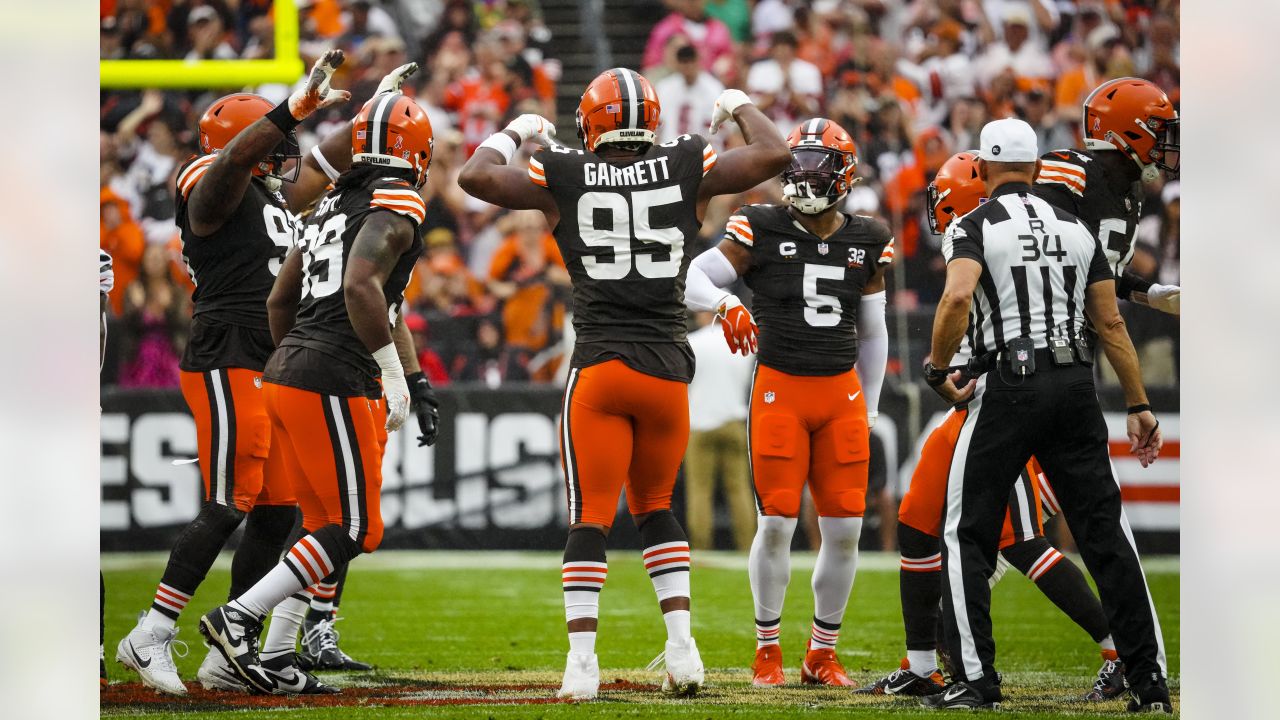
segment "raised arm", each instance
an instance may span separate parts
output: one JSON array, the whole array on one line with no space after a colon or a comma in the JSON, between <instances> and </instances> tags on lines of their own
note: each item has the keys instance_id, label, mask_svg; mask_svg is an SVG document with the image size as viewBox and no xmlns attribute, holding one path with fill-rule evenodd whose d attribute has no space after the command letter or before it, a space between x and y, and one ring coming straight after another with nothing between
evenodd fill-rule
<instances>
[{"instance_id":1,"label":"raised arm","mask_svg":"<svg viewBox=\"0 0 1280 720\"><path fill-rule=\"evenodd\" d=\"M349 317L356 334L382 370L383 391L387 401L387 432L395 431L403 424L409 408L410 396L398 350L392 338L392 329L388 322L384 287L400 256L407 251L414 239L414 227L408 218L389 212L372 212L362 226L351 248L343 278L344 297Z\"/></svg>"},{"instance_id":2,"label":"raised arm","mask_svg":"<svg viewBox=\"0 0 1280 720\"><path fill-rule=\"evenodd\" d=\"M556 128L547 120L537 115L525 114L515 119L503 131L494 134L485 140L463 167L458 178L459 186L471 196L492 204L509 209L534 209L543 212L549 227L555 228L559 220L559 211L550 193L543 187L536 184L530 176L529 169L508 165L522 142L536 140L545 146L551 146Z\"/></svg>"},{"instance_id":3,"label":"raised arm","mask_svg":"<svg viewBox=\"0 0 1280 720\"><path fill-rule=\"evenodd\" d=\"M277 347L295 324L298 307L301 299L304 282L301 249L295 246L286 256L267 301L269 326L273 342Z\"/></svg>"},{"instance_id":4,"label":"raised arm","mask_svg":"<svg viewBox=\"0 0 1280 720\"><path fill-rule=\"evenodd\" d=\"M341 50L330 50L315 63L305 86L240 133L220 151L191 191L188 201L188 216L192 231L204 237L216 232L226 221L239 205L256 169L299 123L318 109L346 101L350 98L349 92L331 89L329 85L333 72L342 64L344 57Z\"/></svg>"},{"instance_id":5,"label":"raised arm","mask_svg":"<svg viewBox=\"0 0 1280 720\"><path fill-rule=\"evenodd\" d=\"M792 156L786 142L773 122L758 109L741 90L731 89L722 93L713 110L710 132L714 134L725 121L732 119L741 130L748 145L719 153L714 167L707 173L699 187L698 212L700 218L708 200L717 195L744 192L769 179L780 175L791 162Z\"/></svg>"}]
</instances>

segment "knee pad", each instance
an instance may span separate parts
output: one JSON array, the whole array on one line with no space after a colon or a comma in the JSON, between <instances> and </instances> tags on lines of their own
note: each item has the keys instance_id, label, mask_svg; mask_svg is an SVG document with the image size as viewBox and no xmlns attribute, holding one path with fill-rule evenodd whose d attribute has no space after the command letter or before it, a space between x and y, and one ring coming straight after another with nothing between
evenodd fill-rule
<instances>
[{"instance_id":1,"label":"knee pad","mask_svg":"<svg viewBox=\"0 0 1280 720\"><path fill-rule=\"evenodd\" d=\"M870 458L869 435L869 427L866 419L858 417L848 417L836 421L831 424L837 463L843 464L851 464L860 462L867 463Z\"/></svg>"},{"instance_id":2,"label":"knee pad","mask_svg":"<svg viewBox=\"0 0 1280 720\"><path fill-rule=\"evenodd\" d=\"M605 534L596 528L581 527L570 530L568 536L563 557L563 563L580 562L606 562L607 541Z\"/></svg>"},{"instance_id":3,"label":"knee pad","mask_svg":"<svg viewBox=\"0 0 1280 720\"><path fill-rule=\"evenodd\" d=\"M795 457L797 446L801 432L801 427L798 419L790 415L773 413L762 415L758 420L754 421L756 438L753 443L753 450L762 457L786 459Z\"/></svg>"},{"instance_id":4,"label":"knee pad","mask_svg":"<svg viewBox=\"0 0 1280 720\"><path fill-rule=\"evenodd\" d=\"M647 514L643 522L637 525L642 541L643 546L648 547L664 543L682 541L687 542L687 536L673 513L669 509L655 511Z\"/></svg>"},{"instance_id":5,"label":"knee pad","mask_svg":"<svg viewBox=\"0 0 1280 720\"><path fill-rule=\"evenodd\" d=\"M363 552L361 548L341 525L329 524L311 533L311 537L320 544L328 556L335 571Z\"/></svg>"},{"instance_id":6,"label":"knee pad","mask_svg":"<svg viewBox=\"0 0 1280 720\"><path fill-rule=\"evenodd\" d=\"M232 533L246 517L247 513L233 506L222 505L214 502L206 502L188 528L206 530L223 535L224 539Z\"/></svg>"},{"instance_id":7,"label":"knee pad","mask_svg":"<svg viewBox=\"0 0 1280 720\"><path fill-rule=\"evenodd\" d=\"M757 537L764 549L773 552L784 552L789 551L794 533L798 523L798 518L773 515L763 515L758 517Z\"/></svg>"}]
</instances>

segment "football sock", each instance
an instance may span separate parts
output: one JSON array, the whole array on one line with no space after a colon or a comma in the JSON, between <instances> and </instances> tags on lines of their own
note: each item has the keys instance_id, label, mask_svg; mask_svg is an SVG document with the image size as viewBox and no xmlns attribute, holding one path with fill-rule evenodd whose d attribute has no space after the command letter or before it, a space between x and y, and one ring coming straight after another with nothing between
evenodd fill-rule
<instances>
[{"instance_id":1,"label":"football sock","mask_svg":"<svg viewBox=\"0 0 1280 720\"><path fill-rule=\"evenodd\" d=\"M1113 636L1109 635L1098 643L1105 657L1108 652L1112 653L1116 653L1116 648ZM1119 656L1107 658L1113 660Z\"/></svg>"},{"instance_id":2,"label":"football sock","mask_svg":"<svg viewBox=\"0 0 1280 720\"><path fill-rule=\"evenodd\" d=\"M360 548L341 525L331 524L323 527L298 541L286 554L283 560L268 572L266 576L233 602L257 618L262 619L277 605L286 598L322 580L360 553Z\"/></svg>"},{"instance_id":3,"label":"football sock","mask_svg":"<svg viewBox=\"0 0 1280 720\"><path fill-rule=\"evenodd\" d=\"M309 607L306 611L306 617L309 622L316 622L322 620L331 619L334 606L333 603L336 596L337 578L337 573L310 587L310 598Z\"/></svg>"},{"instance_id":4,"label":"football sock","mask_svg":"<svg viewBox=\"0 0 1280 720\"><path fill-rule=\"evenodd\" d=\"M563 557L562 572L562 582L566 622L587 619L598 620L600 594L607 577L606 539L603 533L593 528L577 528L570 530ZM594 654L596 631L569 632L570 647L572 652Z\"/></svg>"},{"instance_id":5,"label":"football sock","mask_svg":"<svg viewBox=\"0 0 1280 720\"><path fill-rule=\"evenodd\" d=\"M144 622L145 626L172 628L195 591L203 581L216 558L230 536L245 516L242 511L215 503L207 502L201 508L195 519L185 527L173 547L165 571L153 597L153 602Z\"/></svg>"},{"instance_id":6,"label":"football sock","mask_svg":"<svg viewBox=\"0 0 1280 720\"><path fill-rule=\"evenodd\" d=\"M287 598L274 608L261 650L262 659L269 659L287 653L295 652L298 633L308 606L309 598L303 593L298 593Z\"/></svg>"},{"instance_id":7,"label":"football sock","mask_svg":"<svg viewBox=\"0 0 1280 720\"><path fill-rule=\"evenodd\" d=\"M639 527L642 544L643 562L660 604L670 598L690 598L690 550L686 534L671 510L661 510L649 514ZM664 616L673 613L683 613L683 623L680 615L666 621L670 640L689 638L688 609L674 610L664 611Z\"/></svg>"},{"instance_id":8,"label":"football sock","mask_svg":"<svg viewBox=\"0 0 1280 720\"><path fill-rule=\"evenodd\" d=\"M908 660L911 672L925 678L938 668L935 653L938 642L938 627L942 589L940 540L900 522L898 526L898 541L901 553L900 594Z\"/></svg>"},{"instance_id":9,"label":"football sock","mask_svg":"<svg viewBox=\"0 0 1280 720\"><path fill-rule=\"evenodd\" d=\"M237 597L259 580L277 563L288 545L289 538L297 521L299 513L296 506L263 505L254 507L248 514L243 535L232 559L229 598Z\"/></svg>"},{"instance_id":10,"label":"football sock","mask_svg":"<svg viewBox=\"0 0 1280 720\"><path fill-rule=\"evenodd\" d=\"M1110 634L1105 612L1083 574L1076 565L1062 555L1042 536L1011 545L1001 553L1011 564L1033 581L1043 594L1088 634L1094 642L1101 644Z\"/></svg>"},{"instance_id":11,"label":"football sock","mask_svg":"<svg viewBox=\"0 0 1280 720\"><path fill-rule=\"evenodd\" d=\"M818 521L822 540L812 577L812 587L814 595L814 616L811 634L811 647L815 649L835 647L839 631L852 589L856 572L859 542L863 521L862 517L819 517Z\"/></svg>"},{"instance_id":12,"label":"football sock","mask_svg":"<svg viewBox=\"0 0 1280 720\"><path fill-rule=\"evenodd\" d=\"M790 577L790 546L798 519L778 516L762 515L758 517L758 528L752 543L748 560L749 578L753 596L757 642L757 648L779 643L780 621L786 590Z\"/></svg>"},{"instance_id":13,"label":"football sock","mask_svg":"<svg viewBox=\"0 0 1280 720\"><path fill-rule=\"evenodd\" d=\"M349 565L340 568L337 574L338 576L335 590L335 594L332 603L332 615L336 618L347 580Z\"/></svg>"}]
</instances>

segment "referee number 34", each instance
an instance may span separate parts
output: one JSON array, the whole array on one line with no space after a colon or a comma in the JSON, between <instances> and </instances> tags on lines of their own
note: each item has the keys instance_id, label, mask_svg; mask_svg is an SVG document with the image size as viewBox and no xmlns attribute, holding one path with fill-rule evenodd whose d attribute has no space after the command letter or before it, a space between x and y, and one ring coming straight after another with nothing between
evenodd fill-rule
<instances>
[{"instance_id":1,"label":"referee number 34","mask_svg":"<svg viewBox=\"0 0 1280 720\"><path fill-rule=\"evenodd\" d=\"M1060 235L1051 236L1044 233L1045 225L1043 220L1033 219L1029 222L1032 233L1040 233L1039 235L1033 234L1020 234L1018 238L1021 244L1022 253L1021 262L1039 262L1043 256L1054 259L1061 264L1068 253L1063 249Z\"/></svg>"}]
</instances>

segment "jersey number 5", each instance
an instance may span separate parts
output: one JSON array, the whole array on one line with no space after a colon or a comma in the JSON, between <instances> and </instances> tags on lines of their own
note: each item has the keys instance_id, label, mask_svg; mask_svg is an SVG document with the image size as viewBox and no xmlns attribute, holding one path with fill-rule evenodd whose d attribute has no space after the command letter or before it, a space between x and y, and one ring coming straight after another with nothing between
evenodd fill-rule
<instances>
[{"instance_id":1,"label":"jersey number 5","mask_svg":"<svg viewBox=\"0 0 1280 720\"><path fill-rule=\"evenodd\" d=\"M656 254L634 255L634 266L645 278L673 278L679 273L683 257L683 234L679 228L653 228L651 213L653 208L682 202L680 186L671 187L631 192L629 204L626 194L610 192L590 192L583 194L578 203L579 236L587 247L612 249L612 256L584 256L582 262L588 276L596 280L618 280L628 276L633 265L632 236L643 242L667 246L669 257L664 260L656 259ZM607 228L596 228L596 212L605 210L610 216Z\"/></svg>"},{"instance_id":2,"label":"jersey number 5","mask_svg":"<svg viewBox=\"0 0 1280 720\"><path fill-rule=\"evenodd\" d=\"M832 327L840 324L842 309L839 297L818 293L818 280L844 281L845 268L835 266L812 264L806 264L804 268L803 285L803 293L806 305L804 309L804 318L809 325L816 327Z\"/></svg>"},{"instance_id":3,"label":"jersey number 5","mask_svg":"<svg viewBox=\"0 0 1280 720\"><path fill-rule=\"evenodd\" d=\"M302 239L304 276L303 280L302 297L310 296L318 299L331 295L341 287L343 268L343 244L340 238L345 229L347 219L344 213L329 217L321 226L309 224L305 226Z\"/></svg>"}]
</instances>

